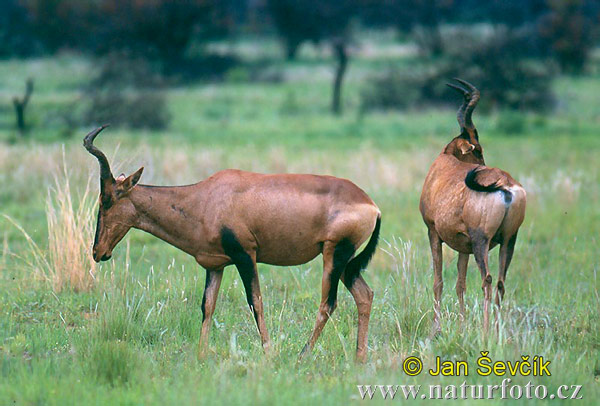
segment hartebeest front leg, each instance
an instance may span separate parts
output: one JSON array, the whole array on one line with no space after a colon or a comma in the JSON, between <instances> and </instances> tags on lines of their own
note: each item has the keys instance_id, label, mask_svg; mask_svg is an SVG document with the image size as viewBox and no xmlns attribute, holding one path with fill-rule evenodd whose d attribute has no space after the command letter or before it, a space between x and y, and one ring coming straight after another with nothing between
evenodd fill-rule
<instances>
[{"instance_id":1,"label":"hartebeest front leg","mask_svg":"<svg viewBox=\"0 0 600 406\"><path fill-rule=\"evenodd\" d=\"M433 336L437 334L441 331L440 322L440 312L441 298L443 290L443 280L442 276L443 266L442 241L435 230L431 226L429 229L429 238L432 255L434 274L434 282L433 286L434 294L434 317L431 334Z\"/></svg>"},{"instance_id":2,"label":"hartebeest front leg","mask_svg":"<svg viewBox=\"0 0 600 406\"><path fill-rule=\"evenodd\" d=\"M245 289L248 304L254 316L261 339L263 349L268 352L270 345L270 341L264 318L264 314L263 305L256 264L256 253L246 251L232 230L224 226L221 232L221 243L225 254L231 258L231 262L235 265L238 270Z\"/></svg>"},{"instance_id":3,"label":"hartebeest front leg","mask_svg":"<svg viewBox=\"0 0 600 406\"><path fill-rule=\"evenodd\" d=\"M484 293L484 302L483 306L484 320L483 319L484 331L486 335L489 328L489 308L491 303L492 277L489 271L488 261L489 245L489 240L483 233L475 231L471 235L473 253L481 274L482 280L482 289Z\"/></svg>"},{"instance_id":4,"label":"hartebeest front leg","mask_svg":"<svg viewBox=\"0 0 600 406\"><path fill-rule=\"evenodd\" d=\"M458 273L456 285L456 293L458 297L461 319L464 319L465 313L464 295L466 288L466 278L469 256L469 254L463 253L459 253L457 264Z\"/></svg>"},{"instance_id":5,"label":"hartebeest front leg","mask_svg":"<svg viewBox=\"0 0 600 406\"><path fill-rule=\"evenodd\" d=\"M310 337L300 354L301 359L311 352L327 321L337 306L337 292L340 278L355 250L354 246L348 240L343 240L337 244L328 241L324 243L323 252L323 270L321 300L314 328Z\"/></svg>"},{"instance_id":6,"label":"hartebeest front leg","mask_svg":"<svg viewBox=\"0 0 600 406\"><path fill-rule=\"evenodd\" d=\"M261 293L256 264L253 260L250 262L236 263L240 276L243 282L246 293L248 305L253 313L261 339L262 345L265 352L268 353L270 346L270 340L265 321L262 297Z\"/></svg>"},{"instance_id":7,"label":"hartebeest front leg","mask_svg":"<svg viewBox=\"0 0 600 406\"><path fill-rule=\"evenodd\" d=\"M360 274L352 280L347 275L346 271L342 276L342 281L352 295L357 306L358 318L357 343L356 356L356 361L362 363L366 362L367 357L368 339L368 326L370 318L372 304L374 295L372 291L364 280Z\"/></svg>"},{"instance_id":8,"label":"hartebeest front leg","mask_svg":"<svg viewBox=\"0 0 600 406\"><path fill-rule=\"evenodd\" d=\"M201 333L199 345L199 350L198 354L199 358L203 358L208 344L210 329L212 321L212 316L214 312L223 274L223 270L212 270L206 269L206 275L205 288L202 303L202 309L203 315Z\"/></svg>"}]
</instances>

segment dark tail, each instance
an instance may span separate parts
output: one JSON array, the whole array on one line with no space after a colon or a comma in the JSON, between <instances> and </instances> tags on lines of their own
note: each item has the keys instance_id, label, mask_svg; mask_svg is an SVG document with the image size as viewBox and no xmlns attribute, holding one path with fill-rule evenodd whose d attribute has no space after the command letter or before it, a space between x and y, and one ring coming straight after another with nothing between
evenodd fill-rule
<instances>
[{"instance_id":1,"label":"dark tail","mask_svg":"<svg viewBox=\"0 0 600 406\"><path fill-rule=\"evenodd\" d=\"M371 236L371 237L363 251L357 255L347 264L345 272L345 281L348 286L351 286L355 278L359 276L361 271L365 269L374 255L378 243L381 221L381 216L378 216L375 227Z\"/></svg>"},{"instance_id":2,"label":"dark tail","mask_svg":"<svg viewBox=\"0 0 600 406\"><path fill-rule=\"evenodd\" d=\"M476 167L468 172L465 178L465 183L468 188L475 191L482 192L494 192L500 190L504 189L499 185L497 181L494 182L488 185L484 185L479 183L477 177L479 173L483 168L481 167Z\"/></svg>"}]
</instances>

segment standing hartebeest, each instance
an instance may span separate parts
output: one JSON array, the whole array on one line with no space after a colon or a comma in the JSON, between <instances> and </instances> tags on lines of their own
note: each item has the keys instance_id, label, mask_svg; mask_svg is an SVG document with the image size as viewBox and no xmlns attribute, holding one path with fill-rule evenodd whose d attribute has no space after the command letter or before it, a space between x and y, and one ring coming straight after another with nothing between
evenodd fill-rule
<instances>
[{"instance_id":1,"label":"standing hartebeest","mask_svg":"<svg viewBox=\"0 0 600 406\"><path fill-rule=\"evenodd\" d=\"M526 194L522 186L507 173L499 169L486 167L483 156L483 149L479 143L478 134L471 117L480 96L479 91L466 81L456 79L463 87L452 84L448 85L463 94L465 100L458 111L457 118L462 132L447 145L433 163L424 182L420 203L420 210L424 221L427 225L434 266L434 315L433 332L439 332L440 303L443 286L442 273L442 241L459 252L456 291L459 299L461 315L464 315L464 299L465 283L469 253L474 255L483 280L484 302L484 330L488 329L492 279L488 267L488 250L500 243L499 262L499 274L496 293L496 303L499 307L504 294L504 283L507 271L512 258L518 230L524 219L526 200Z\"/></svg>"},{"instance_id":2,"label":"standing hartebeest","mask_svg":"<svg viewBox=\"0 0 600 406\"><path fill-rule=\"evenodd\" d=\"M95 261L108 260L114 248L131 228L141 229L167 242L189 254L207 271L202 307L203 317L199 349L200 356L205 350L224 267L234 264L239 271L261 338L263 347L267 352L270 342L263 314L263 307L256 262L274 265L297 265L305 263L323 253L323 274L320 306L313 332L301 355L311 351L323 328L336 306L339 280L348 288L354 299L358 310L357 361L366 361L368 329L373 293L361 275L375 252L380 229L381 215L378 208L365 192L349 181L335 177L299 174L260 174L236 170L223 170L201 182L187 186L165 187L138 184L143 168L128 177L113 177L107 158L92 142L105 125L89 133L84 140L84 147L99 160L100 168L100 201L93 255ZM355 256L356 249L368 239L365 249Z\"/></svg>"}]
</instances>

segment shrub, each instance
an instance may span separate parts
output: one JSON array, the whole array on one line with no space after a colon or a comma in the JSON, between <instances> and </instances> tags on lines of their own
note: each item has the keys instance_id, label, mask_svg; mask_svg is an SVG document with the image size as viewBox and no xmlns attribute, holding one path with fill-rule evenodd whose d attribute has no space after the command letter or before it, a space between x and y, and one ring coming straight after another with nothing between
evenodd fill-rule
<instances>
[{"instance_id":1,"label":"shrub","mask_svg":"<svg viewBox=\"0 0 600 406\"><path fill-rule=\"evenodd\" d=\"M524 133L527 128L527 118L524 114L520 112L510 111L502 111L498 116L496 122L496 130L502 133L509 135L520 134Z\"/></svg>"},{"instance_id":2,"label":"shrub","mask_svg":"<svg viewBox=\"0 0 600 406\"><path fill-rule=\"evenodd\" d=\"M116 126L124 126L132 128L162 129L167 127L170 119L164 94L161 90L164 84L162 78L145 59L132 59L125 55L120 53L111 55L102 65L96 77L91 81L86 90L87 97L89 104L86 110L84 119L88 123L110 123Z\"/></svg>"},{"instance_id":3,"label":"shrub","mask_svg":"<svg viewBox=\"0 0 600 406\"><path fill-rule=\"evenodd\" d=\"M166 106L165 98L162 94L155 91L137 91L131 94L114 91L99 91L93 93L90 105L86 115L86 121L90 123L109 123L116 126L122 126L139 129L163 129L167 127L170 117L167 111Z\"/></svg>"},{"instance_id":4,"label":"shrub","mask_svg":"<svg viewBox=\"0 0 600 406\"><path fill-rule=\"evenodd\" d=\"M0 13L0 57L8 57L12 56L25 57L35 53L38 44L31 31L28 25L28 17L27 10L20 0L3 0L2 5L2 13Z\"/></svg>"},{"instance_id":5,"label":"shrub","mask_svg":"<svg viewBox=\"0 0 600 406\"><path fill-rule=\"evenodd\" d=\"M528 41L527 32L518 32L505 29L497 29L487 32L457 30L446 35L444 43L445 57L422 61L423 66L409 71L391 69L382 75L370 78L361 98L361 105L364 110L399 108L405 108L412 105L456 103L455 95L447 90L444 84L454 77L464 78L473 83L482 91L481 110L500 107L516 110L545 111L553 106L554 100L550 85L555 71L548 62L528 58L528 50L535 46Z\"/></svg>"},{"instance_id":6,"label":"shrub","mask_svg":"<svg viewBox=\"0 0 600 406\"><path fill-rule=\"evenodd\" d=\"M167 62L181 59L192 40L198 41L205 40L211 36L224 34L227 30L227 20L224 16L228 5L226 1L204 0L153 0L149 1L127 0L28 0L23 2L27 8L29 23L34 36L42 42L46 50L53 52L66 47L87 51L97 54L106 54L116 51L128 51L142 56L154 58Z\"/></svg>"},{"instance_id":7,"label":"shrub","mask_svg":"<svg viewBox=\"0 0 600 406\"><path fill-rule=\"evenodd\" d=\"M444 95L443 81L454 76L446 70L446 66L438 66L432 65L426 70L418 70L405 71L394 68L390 68L382 74L369 78L366 85L361 94L361 111L378 110L405 109L413 106L431 103L438 103Z\"/></svg>"},{"instance_id":8,"label":"shrub","mask_svg":"<svg viewBox=\"0 0 600 406\"><path fill-rule=\"evenodd\" d=\"M571 73L582 73L591 51L595 47L598 36L597 25L600 19L600 6L597 2L586 0L548 0L550 11L541 18L538 24L538 35L549 52L555 57L563 71Z\"/></svg>"}]
</instances>

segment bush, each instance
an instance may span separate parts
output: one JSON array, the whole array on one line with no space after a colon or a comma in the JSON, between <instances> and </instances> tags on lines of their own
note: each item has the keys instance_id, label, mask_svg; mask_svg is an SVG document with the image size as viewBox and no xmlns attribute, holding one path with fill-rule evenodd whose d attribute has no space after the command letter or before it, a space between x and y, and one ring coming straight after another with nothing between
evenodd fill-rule
<instances>
[{"instance_id":1,"label":"bush","mask_svg":"<svg viewBox=\"0 0 600 406\"><path fill-rule=\"evenodd\" d=\"M8 57L13 56L24 57L29 56L34 53L37 47L37 42L28 26L28 19L27 10L19 0L3 0L2 5L2 13L0 13L0 57Z\"/></svg>"},{"instance_id":2,"label":"bush","mask_svg":"<svg viewBox=\"0 0 600 406\"><path fill-rule=\"evenodd\" d=\"M104 63L100 69L98 75L91 81L86 90L87 97L89 104L86 110L84 120L88 123L110 123L116 126L124 126L132 128L163 129L167 127L170 119L166 104L165 96L162 90L164 81L145 59L131 59L123 54L112 54Z\"/></svg>"},{"instance_id":3,"label":"bush","mask_svg":"<svg viewBox=\"0 0 600 406\"><path fill-rule=\"evenodd\" d=\"M454 76L446 70L447 66L433 65L428 69L404 71L396 68L390 68L382 74L367 79L367 84L361 94L361 111L378 110L405 109L414 106L433 103L439 103L444 96L444 81Z\"/></svg>"},{"instance_id":4,"label":"bush","mask_svg":"<svg viewBox=\"0 0 600 406\"><path fill-rule=\"evenodd\" d=\"M538 45L536 41L531 39L531 32L527 30L510 30L506 28L500 28L482 36L479 42L474 37L460 42L449 39L447 47L449 63L458 76L467 77L478 84L485 93L485 100L483 104L488 103L493 107L505 107L516 110L546 111L554 106L555 99L551 89L551 82L557 71L550 60L534 59L529 56L535 52ZM470 47L463 44L474 44ZM449 45L454 44L454 49Z\"/></svg>"},{"instance_id":5,"label":"bush","mask_svg":"<svg viewBox=\"0 0 600 406\"><path fill-rule=\"evenodd\" d=\"M29 25L34 36L41 41L47 51L53 52L65 47L88 51L97 54L105 54L116 51L128 51L142 56L155 58L165 62L174 61L181 59L192 40L205 40L210 37L224 34L227 30L227 20L224 16L228 3L224 1L218 2L214 0L154 0L148 1L126 0L28 0L24 2L27 9Z\"/></svg>"},{"instance_id":6,"label":"bush","mask_svg":"<svg viewBox=\"0 0 600 406\"><path fill-rule=\"evenodd\" d=\"M596 45L596 41L598 37L598 30L597 26L600 15L600 3L587 0L548 0L550 11L539 20L538 27L538 34L546 49L555 57L563 71L571 73L582 73L591 51Z\"/></svg>"},{"instance_id":7,"label":"bush","mask_svg":"<svg viewBox=\"0 0 600 406\"><path fill-rule=\"evenodd\" d=\"M502 111L498 116L496 122L496 130L500 132L508 135L521 134L525 132L527 128L527 117L523 113L512 111Z\"/></svg>"},{"instance_id":8,"label":"bush","mask_svg":"<svg viewBox=\"0 0 600 406\"><path fill-rule=\"evenodd\" d=\"M528 53L535 45L528 40L527 32L517 32L504 29L496 29L486 33L479 30L458 30L445 36L444 42L445 56L441 58L422 60L423 66L409 71L390 69L385 74L370 78L361 98L361 105L364 110L402 108L414 105L456 103L456 96L447 90L444 84L454 77L464 78L477 85L483 95L480 105L482 110L493 108L506 108L516 110L546 111L554 105L554 97L551 91L551 80L555 72L552 65L542 60L533 60L528 57Z\"/></svg>"}]
</instances>

